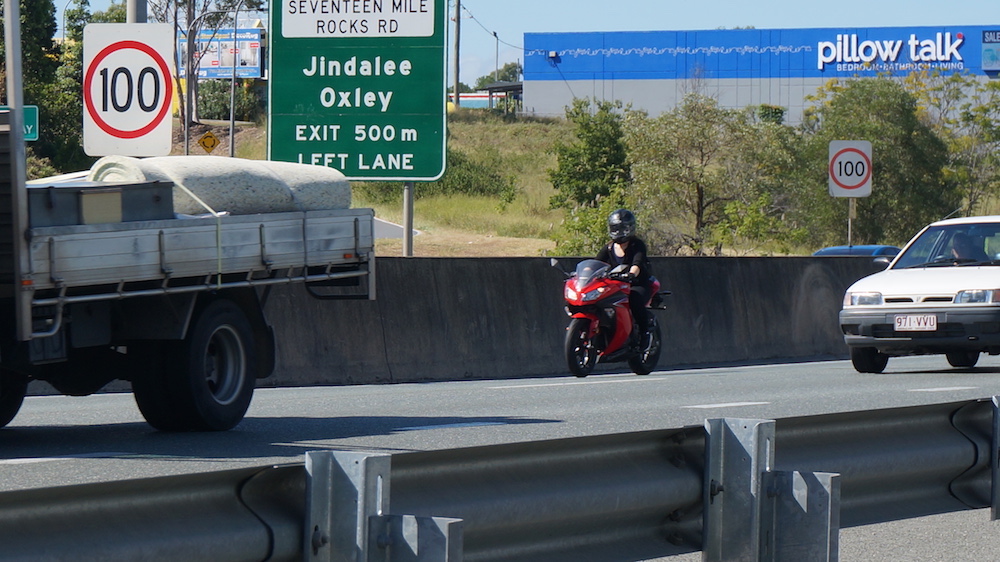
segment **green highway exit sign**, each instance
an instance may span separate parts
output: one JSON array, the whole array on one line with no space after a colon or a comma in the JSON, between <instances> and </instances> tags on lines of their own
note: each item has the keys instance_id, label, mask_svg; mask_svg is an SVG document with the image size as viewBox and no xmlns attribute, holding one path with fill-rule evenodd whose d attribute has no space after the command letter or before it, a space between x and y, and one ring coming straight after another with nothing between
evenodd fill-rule
<instances>
[{"instance_id":1,"label":"green highway exit sign","mask_svg":"<svg viewBox=\"0 0 1000 562\"><path fill-rule=\"evenodd\" d=\"M290 0L271 3L268 151L268 159L328 166L341 170L349 179L366 180L432 181L439 178L445 170L446 116L446 0Z\"/></svg>"},{"instance_id":2,"label":"green highway exit sign","mask_svg":"<svg viewBox=\"0 0 1000 562\"><path fill-rule=\"evenodd\" d=\"M38 141L39 118L38 107L35 105L25 105L23 108L24 132L24 141ZM0 105L0 111L10 109L5 105Z\"/></svg>"}]
</instances>

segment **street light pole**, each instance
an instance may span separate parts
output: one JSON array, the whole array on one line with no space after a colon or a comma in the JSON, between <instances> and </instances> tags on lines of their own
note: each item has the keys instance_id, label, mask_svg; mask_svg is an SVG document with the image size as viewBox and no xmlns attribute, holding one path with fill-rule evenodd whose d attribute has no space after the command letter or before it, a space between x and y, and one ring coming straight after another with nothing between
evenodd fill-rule
<instances>
[{"instance_id":1,"label":"street light pole","mask_svg":"<svg viewBox=\"0 0 1000 562\"><path fill-rule=\"evenodd\" d=\"M454 104L456 108L460 107L459 85L460 81L459 73L460 49L460 32L461 10L461 0L456 0L455 15L455 29L454 52L453 62L454 72L454 82L453 86Z\"/></svg>"},{"instance_id":2,"label":"street light pole","mask_svg":"<svg viewBox=\"0 0 1000 562\"><path fill-rule=\"evenodd\" d=\"M187 42L187 47L185 55L185 100L184 131L184 155L189 155L189 134L192 111L193 111L192 89L192 73L194 62L194 42L192 37L193 31L198 21L207 16L215 14L228 14L228 11L212 11L203 13L197 17L192 19L188 26L186 38Z\"/></svg>"},{"instance_id":3,"label":"street light pole","mask_svg":"<svg viewBox=\"0 0 1000 562\"><path fill-rule=\"evenodd\" d=\"M238 18L239 10L245 0L240 0L235 7L235 11L233 29L233 47L232 70L230 101L230 116L229 139L229 156L234 158L235 154L234 123L235 125L235 83L237 75L236 71L239 53L238 42Z\"/></svg>"}]
</instances>

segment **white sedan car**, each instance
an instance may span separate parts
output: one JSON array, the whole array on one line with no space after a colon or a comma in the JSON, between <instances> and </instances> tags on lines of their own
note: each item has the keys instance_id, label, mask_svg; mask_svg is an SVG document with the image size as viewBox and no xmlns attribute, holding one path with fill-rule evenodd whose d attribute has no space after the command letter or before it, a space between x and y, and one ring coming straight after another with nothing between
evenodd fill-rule
<instances>
[{"instance_id":1,"label":"white sedan car","mask_svg":"<svg viewBox=\"0 0 1000 562\"><path fill-rule=\"evenodd\" d=\"M917 354L944 354L952 367L974 367L981 353L1000 354L1000 215L942 220L927 226L911 240L883 271L858 280L846 292L839 321L855 368L860 372L879 373L884 370L890 356ZM889 258L876 259L887 262Z\"/></svg>"}]
</instances>

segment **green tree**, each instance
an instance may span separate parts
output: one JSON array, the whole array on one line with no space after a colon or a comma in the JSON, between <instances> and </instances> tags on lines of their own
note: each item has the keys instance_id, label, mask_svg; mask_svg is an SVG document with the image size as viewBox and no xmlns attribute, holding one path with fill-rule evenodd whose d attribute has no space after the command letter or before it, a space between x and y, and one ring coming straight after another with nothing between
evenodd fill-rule
<instances>
[{"instance_id":1,"label":"green tree","mask_svg":"<svg viewBox=\"0 0 1000 562\"><path fill-rule=\"evenodd\" d=\"M475 90L483 90L489 85L498 82L515 82L519 81L523 70L520 62L510 62L503 65L497 72L484 75L478 78L475 84Z\"/></svg>"},{"instance_id":2,"label":"green tree","mask_svg":"<svg viewBox=\"0 0 1000 562\"><path fill-rule=\"evenodd\" d=\"M780 124L780 120L774 118L776 111L772 110L765 115L758 115L758 120L743 123L741 132L735 136L732 152L726 159L728 190L733 196L724 206L722 214L710 228L713 242L749 253L790 252L793 246L804 242L807 234L807 226L790 219L790 212L796 204L792 196L803 169L802 161L801 138L792 127Z\"/></svg>"},{"instance_id":3,"label":"green tree","mask_svg":"<svg viewBox=\"0 0 1000 562\"><path fill-rule=\"evenodd\" d=\"M917 100L899 81L882 78L861 78L842 83L833 81L810 98L816 104L807 111L805 128L809 133L804 149L810 170L798 195L800 217L807 215L812 225L811 232L817 244L841 242L845 239L848 209L846 199L828 197L828 148L830 140L870 140L872 144L872 196L858 200L858 217L853 223L853 243L902 243L924 225L951 213L961 204L961 196L954 183L946 180L943 170L948 162L947 146L918 116Z\"/></svg>"},{"instance_id":4,"label":"green tree","mask_svg":"<svg viewBox=\"0 0 1000 562\"><path fill-rule=\"evenodd\" d=\"M230 117L230 103L235 93L235 110L234 115L236 119L246 121L258 121L266 112L266 104L255 88L253 79L237 79L235 90L231 90L231 80L207 80L203 82L198 92L198 103L200 115L205 119L224 120L228 121Z\"/></svg>"},{"instance_id":5,"label":"green tree","mask_svg":"<svg viewBox=\"0 0 1000 562\"><path fill-rule=\"evenodd\" d=\"M636 206L653 212L659 223L658 232L648 240L650 245L666 253L677 251L683 246L696 254L719 252L721 243L713 233L726 217L728 207L730 220L739 214L735 204L749 205L758 189L754 157L750 152L759 140L754 134L751 111L739 111L720 107L715 99L693 92L687 95L678 106L654 119L640 113L632 113L627 120L627 138L635 181Z\"/></svg>"},{"instance_id":6,"label":"green tree","mask_svg":"<svg viewBox=\"0 0 1000 562\"><path fill-rule=\"evenodd\" d=\"M90 23L124 23L127 19L127 8L125 0L113 0L107 10L94 12L89 20Z\"/></svg>"},{"instance_id":7,"label":"green tree","mask_svg":"<svg viewBox=\"0 0 1000 562\"><path fill-rule=\"evenodd\" d=\"M615 210L629 206L623 189L615 188L606 196L602 197L592 206L580 206L570 210L560 229L553 236L557 247L550 253L554 255L575 256L594 255L609 240L608 233L607 218ZM645 238L647 220L641 216L637 222L638 235Z\"/></svg>"},{"instance_id":8,"label":"green tree","mask_svg":"<svg viewBox=\"0 0 1000 562\"><path fill-rule=\"evenodd\" d=\"M459 93L470 93L474 91L471 87L464 83L459 82ZM454 89L454 86L448 86L446 91L449 93L452 93Z\"/></svg>"},{"instance_id":9,"label":"green tree","mask_svg":"<svg viewBox=\"0 0 1000 562\"><path fill-rule=\"evenodd\" d=\"M74 171L89 165L80 145L80 129L81 117L79 80L66 82L65 78L72 75L72 68L79 69L82 63L64 64L67 50L73 55L72 49L60 49L53 40L56 30L55 6L51 0L21 0L21 78L25 104L38 106L39 139L28 146L29 159L40 159L37 163L29 162L28 170L32 175L49 171ZM67 27L76 21L73 11L67 11ZM80 40L67 28L67 42ZM3 83L3 96L6 100L6 82ZM82 57L77 50L75 55L82 61ZM0 52L5 48L0 42Z\"/></svg>"},{"instance_id":10,"label":"green tree","mask_svg":"<svg viewBox=\"0 0 1000 562\"><path fill-rule=\"evenodd\" d=\"M938 71L932 72L913 72L905 78L904 85L917 98L918 114L948 146L948 163L944 173L948 180L954 182L963 195L964 214L968 216L976 214L986 207L989 201L1000 196L1000 84L992 81L981 81L976 76L966 73L944 74Z\"/></svg>"},{"instance_id":11,"label":"green tree","mask_svg":"<svg viewBox=\"0 0 1000 562\"><path fill-rule=\"evenodd\" d=\"M59 47L53 40L57 27L55 16L55 6L53 0L20 0L19 6L21 23L20 27L22 64L22 78L26 105L36 103L38 99L28 100L36 93L32 89L52 82L59 64ZM5 60L5 41L0 41L0 60ZM5 18L0 5L0 20ZM4 94L6 99L6 85L3 84ZM3 29L0 29L0 38L3 38Z\"/></svg>"},{"instance_id":12,"label":"green tree","mask_svg":"<svg viewBox=\"0 0 1000 562\"><path fill-rule=\"evenodd\" d=\"M561 207L571 209L580 206L595 206L599 198L608 195L615 189L623 189L631 183L631 172L624 140L622 102L596 101L592 103L585 99L575 99L572 106L567 108L565 117L575 125L576 141L569 144L557 143L554 148L557 159L557 168L549 171L550 179L558 193L551 198L550 203L553 208Z\"/></svg>"}]
</instances>

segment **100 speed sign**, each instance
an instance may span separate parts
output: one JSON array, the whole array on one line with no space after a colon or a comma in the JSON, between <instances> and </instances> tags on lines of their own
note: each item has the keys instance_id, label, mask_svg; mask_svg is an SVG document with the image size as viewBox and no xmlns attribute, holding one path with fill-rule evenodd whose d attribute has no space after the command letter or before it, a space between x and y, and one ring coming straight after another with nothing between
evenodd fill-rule
<instances>
[{"instance_id":1,"label":"100 speed sign","mask_svg":"<svg viewBox=\"0 0 1000 562\"><path fill-rule=\"evenodd\" d=\"M137 156L156 156L169 154L172 142L171 108L173 95L172 65L173 29L172 24L88 24L84 31L83 131L85 152L92 156L116 155Z\"/></svg>"}]
</instances>

